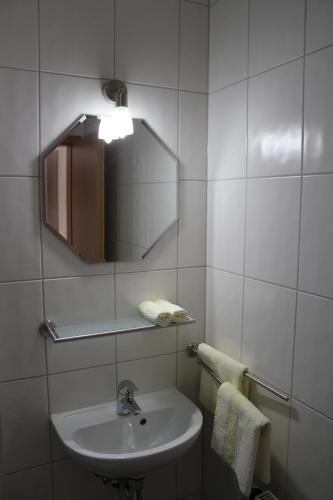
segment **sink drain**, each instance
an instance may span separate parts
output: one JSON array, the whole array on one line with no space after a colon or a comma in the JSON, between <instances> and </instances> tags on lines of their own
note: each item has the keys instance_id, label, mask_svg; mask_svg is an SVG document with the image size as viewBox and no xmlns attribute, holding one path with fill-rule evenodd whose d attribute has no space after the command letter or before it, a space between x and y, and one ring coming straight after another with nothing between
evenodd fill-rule
<instances>
[{"instance_id":1,"label":"sink drain","mask_svg":"<svg viewBox=\"0 0 333 500\"><path fill-rule=\"evenodd\" d=\"M147 419L144 417L140 419L140 425L145 425L147 423Z\"/></svg>"}]
</instances>

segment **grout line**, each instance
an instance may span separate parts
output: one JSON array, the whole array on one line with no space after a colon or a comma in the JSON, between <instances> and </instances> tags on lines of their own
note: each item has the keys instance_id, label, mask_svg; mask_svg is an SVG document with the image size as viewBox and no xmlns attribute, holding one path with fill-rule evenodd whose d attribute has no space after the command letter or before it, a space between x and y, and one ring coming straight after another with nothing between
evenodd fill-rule
<instances>
[{"instance_id":1,"label":"grout line","mask_svg":"<svg viewBox=\"0 0 333 500\"><path fill-rule=\"evenodd\" d=\"M245 181L244 220L244 237L243 252L244 250L243 259L243 271L242 276L243 280L242 287L242 306L241 335L240 356L241 362L243 359L243 349L244 327L245 294L245 274L246 252L247 221L247 207L248 185L248 163L249 141L249 78L247 78L246 83L246 148L245 171ZM247 77L249 77L249 67L250 33L250 0L248 0L247 11L247 71Z\"/></svg>"},{"instance_id":2,"label":"grout line","mask_svg":"<svg viewBox=\"0 0 333 500\"><path fill-rule=\"evenodd\" d=\"M44 462L40 464L21 469L21 468L17 470L9 472L5 472L4 475L5 476L10 476L21 473L35 470L39 468L52 465L52 460L48 461L50 462Z\"/></svg>"},{"instance_id":3,"label":"grout line","mask_svg":"<svg viewBox=\"0 0 333 500\"><path fill-rule=\"evenodd\" d=\"M8 179L14 178L31 179L38 179L41 177L38 175L30 175L12 174L0 174L0 178L10 178Z\"/></svg>"},{"instance_id":4,"label":"grout line","mask_svg":"<svg viewBox=\"0 0 333 500\"><path fill-rule=\"evenodd\" d=\"M310 410L315 413L319 416L325 418L331 422L333 423L333 417L325 414L325 413L313 407L309 404L294 396L291 396L291 403L292 405L292 401L296 401L296 402L304 407L309 410Z\"/></svg>"},{"instance_id":5,"label":"grout line","mask_svg":"<svg viewBox=\"0 0 333 500\"><path fill-rule=\"evenodd\" d=\"M2 380L0 382L0 386L6 384L14 383L18 382L31 380L38 379L46 378L46 373L39 375L34 375L25 377L21 377L12 379Z\"/></svg>"},{"instance_id":6,"label":"grout line","mask_svg":"<svg viewBox=\"0 0 333 500\"><path fill-rule=\"evenodd\" d=\"M42 213L43 207L42 184L42 170L41 147L41 78L40 65L41 61L40 56L40 0L37 0L37 39L38 61L38 139L38 154L39 178L40 176L39 185L39 228L40 250L41 280L42 302L42 307L44 322L46 318L45 301L44 270L44 260L43 258L44 254L42 234ZM46 391L48 415L48 434L50 458L53 458L53 448L51 428L51 422L49 417L51 412L50 395L48 358L47 343L46 338L43 339L44 345L44 351L46 375ZM52 498L55 499L55 486L53 466L51 466L51 476Z\"/></svg>"},{"instance_id":7,"label":"grout line","mask_svg":"<svg viewBox=\"0 0 333 500\"><path fill-rule=\"evenodd\" d=\"M299 213L298 242L298 253L296 283L297 293L296 291L295 314L294 318L293 339L291 369L290 387L291 399L293 396L293 387L295 364L296 342L297 319L299 300L299 285L300 263L301 234L302 212L303 175L304 167L304 153L305 133L304 129L305 125L305 64L306 60L305 53L307 30L306 31L307 19L307 0L305 0L304 13L304 29L303 50L304 54L303 57L302 80L302 129L301 152L301 179L300 190ZM292 403L290 403L288 429L286 451L286 478L284 492L286 497L288 493L289 483L289 454L291 439L292 407Z\"/></svg>"}]
</instances>

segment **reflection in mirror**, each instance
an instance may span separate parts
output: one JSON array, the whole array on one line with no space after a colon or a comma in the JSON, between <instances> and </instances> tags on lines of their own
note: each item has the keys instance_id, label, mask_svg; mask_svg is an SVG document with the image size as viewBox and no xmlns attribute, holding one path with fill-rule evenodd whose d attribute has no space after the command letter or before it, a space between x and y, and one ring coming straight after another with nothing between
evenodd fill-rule
<instances>
[{"instance_id":1,"label":"reflection in mirror","mask_svg":"<svg viewBox=\"0 0 333 500\"><path fill-rule=\"evenodd\" d=\"M178 171L177 160L164 144L157 138L144 121L137 119L133 120L134 134L107 144L98 138L99 118L94 116L83 116L44 157L43 170L44 192L44 222L51 229L78 255L88 262L131 261L142 259L162 236L177 221L177 205Z\"/></svg>"}]
</instances>

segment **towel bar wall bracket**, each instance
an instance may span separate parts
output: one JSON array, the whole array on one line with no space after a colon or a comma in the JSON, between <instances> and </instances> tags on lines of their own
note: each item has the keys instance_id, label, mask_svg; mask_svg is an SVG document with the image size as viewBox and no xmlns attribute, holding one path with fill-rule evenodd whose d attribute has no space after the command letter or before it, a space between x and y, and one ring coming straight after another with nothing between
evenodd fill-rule
<instances>
[{"instance_id":1,"label":"towel bar wall bracket","mask_svg":"<svg viewBox=\"0 0 333 500\"><path fill-rule=\"evenodd\" d=\"M245 373L244 376L248 378L248 379L262 387L284 401L289 401L289 396L275 388L258 377L249 373ZM207 365L202 361L198 355L198 344L194 343L189 343L186 349L188 356L193 358L196 357L198 364L208 371L213 378L219 383L222 384L223 382L213 370Z\"/></svg>"}]
</instances>

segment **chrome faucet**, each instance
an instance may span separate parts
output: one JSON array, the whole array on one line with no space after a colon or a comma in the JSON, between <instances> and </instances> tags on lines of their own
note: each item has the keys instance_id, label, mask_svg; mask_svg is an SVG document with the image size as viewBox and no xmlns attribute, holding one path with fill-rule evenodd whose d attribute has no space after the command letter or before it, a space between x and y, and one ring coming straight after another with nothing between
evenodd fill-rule
<instances>
[{"instance_id":1,"label":"chrome faucet","mask_svg":"<svg viewBox=\"0 0 333 500\"><path fill-rule=\"evenodd\" d=\"M141 412L141 408L137 403L134 398L134 392L138 390L138 389L132 381L128 380L124 380L119 383L117 390L117 408L116 413L122 416L127 415L131 413L135 415L139 414Z\"/></svg>"}]
</instances>

